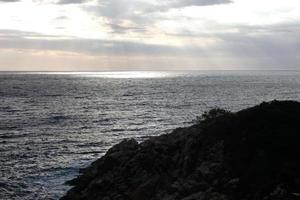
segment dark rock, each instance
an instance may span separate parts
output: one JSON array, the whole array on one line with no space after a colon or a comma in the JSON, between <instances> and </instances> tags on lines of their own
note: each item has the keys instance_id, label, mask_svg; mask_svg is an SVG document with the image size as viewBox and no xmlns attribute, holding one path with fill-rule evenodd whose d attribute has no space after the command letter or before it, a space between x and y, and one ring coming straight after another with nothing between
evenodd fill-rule
<instances>
[{"instance_id":1,"label":"dark rock","mask_svg":"<svg viewBox=\"0 0 300 200\"><path fill-rule=\"evenodd\" d=\"M169 134L153 137L140 144L133 139L124 141L111 148L106 155L93 163L87 168L82 170L79 177L68 183L74 186L61 200L232 200L263 200L300 199L300 103L291 101L273 101L268 103L263 103L257 106L234 113L215 108L212 112L206 112L204 116L200 118L197 124L187 128L178 128Z\"/></svg>"}]
</instances>

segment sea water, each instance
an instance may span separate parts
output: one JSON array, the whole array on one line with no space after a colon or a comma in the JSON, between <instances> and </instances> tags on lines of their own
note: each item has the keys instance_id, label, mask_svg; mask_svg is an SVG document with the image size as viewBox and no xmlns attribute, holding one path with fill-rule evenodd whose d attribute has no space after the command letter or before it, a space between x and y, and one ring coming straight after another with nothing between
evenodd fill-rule
<instances>
[{"instance_id":1,"label":"sea water","mask_svg":"<svg viewBox=\"0 0 300 200\"><path fill-rule=\"evenodd\" d=\"M190 72L90 72L54 73L36 72L26 73L6 72L0 73L0 199L39 199L43 200L58 199L70 188L63 183L73 178L78 174L78 169L86 166L105 153L108 148L126 138L135 138L139 141L143 141L148 137L165 133L177 127L189 126L197 116L201 115L205 111L216 106L234 111L258 104L263 101L278 100L300 100L300 71L194 71Z\"/></svg>"}]
</instances>

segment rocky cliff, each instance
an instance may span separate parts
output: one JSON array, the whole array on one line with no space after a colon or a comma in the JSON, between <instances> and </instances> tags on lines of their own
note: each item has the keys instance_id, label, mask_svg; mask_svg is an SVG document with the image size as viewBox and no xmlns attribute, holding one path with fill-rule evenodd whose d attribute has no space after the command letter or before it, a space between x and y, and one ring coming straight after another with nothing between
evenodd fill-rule
<instances>
[{"instance_id":1,"label":"rocky cliff","mask_svg":"<svg viewBox=\"0 0 300 200\"><path fill-rule=\"evenodd\" d=\"M88 167L82 170L79 177L69 182L73 187L61 200L232 200L259 200L300 199L300 103L291 101L273 101L233 113L218 109L211 110L198 119L197 123L191 127L175 129L172 133L151 138L139 144L134 139L126 140L114 146L101 158L97 160Z\"/></svg>"}]
</instances>

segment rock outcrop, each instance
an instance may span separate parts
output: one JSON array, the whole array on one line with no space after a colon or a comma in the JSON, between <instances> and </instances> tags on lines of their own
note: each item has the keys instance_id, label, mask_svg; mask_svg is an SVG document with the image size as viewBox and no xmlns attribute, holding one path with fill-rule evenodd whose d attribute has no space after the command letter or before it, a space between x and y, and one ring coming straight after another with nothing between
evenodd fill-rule
<instances>
[{"instance_id":1,"label":"rock outcrop","mask_svg":"<svg viewBox=\"0 0 300 200\"><path fill-rule=\"evenodd\" d=\"M272 101L234 113L216 109L206 113L191 127L175 129L172 133L151 138L139 144L133 139L126 140L114 146L101 158L97 160L88 167L82 170L79 177L69 182L73 187L61 200L279 200L283 199L292 200L300 199L300 103L292 101Z\"/></svg>"}]
</instances>

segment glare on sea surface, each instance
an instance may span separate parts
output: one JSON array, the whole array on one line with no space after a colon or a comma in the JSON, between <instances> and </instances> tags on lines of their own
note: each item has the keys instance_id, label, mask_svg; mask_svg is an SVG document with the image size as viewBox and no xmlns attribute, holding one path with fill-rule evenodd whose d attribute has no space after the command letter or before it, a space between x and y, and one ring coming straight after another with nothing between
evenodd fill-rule
<instances>
[{"instance_id":1,"label":"glare on sea surface","mask_svg":"<svg viewBox=\"0 0 300 200\"><path fill-rule=\"evenodd\" d=\"M37 72L31 71L33 72L5 72L5 74L21 74L42 75L60 75L69 76L97 78L101 78L120 79L133 79L162 78L166 78L192 75L187 71L113 71L93 72L59 72L61 71L55 72Z\"/></svg>"},{"instance_id":2,"label":"glare on sea surface","mask_svg":"<svg viewBox=\"0 0 300 200\"><path fill-rule=\"evenodd\" d=\"M129 79L140 78L162 78L171 76L171 74L166 72L158 72L140 71L128 71L124 72L101 72L85 73L81 73L80 76L89 77L109 78L125 78Z\"/></svg>"}]
</instances>

